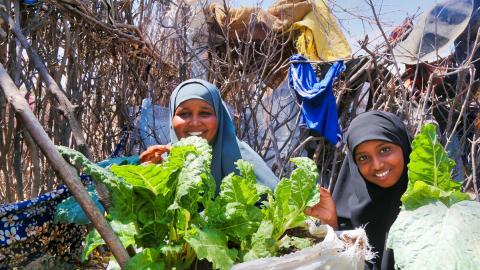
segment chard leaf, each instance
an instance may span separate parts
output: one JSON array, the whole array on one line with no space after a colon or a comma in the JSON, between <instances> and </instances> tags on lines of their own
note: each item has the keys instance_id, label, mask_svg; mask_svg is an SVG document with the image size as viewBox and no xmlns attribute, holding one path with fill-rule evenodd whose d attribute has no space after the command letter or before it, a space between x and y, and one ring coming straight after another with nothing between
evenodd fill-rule
<instances>
[{"instance_id":1,"label":"chard leaf","mask_svg":"<svg viewBox=\"0 0 480 270\"><path fill-rule=\"evenodd\" d=\"M153 165L154 164L145 166L141 165L122 165L124 166L113 165L111 168L112 172L118 177L123 178L125 182L133 187L149 189L154 195L163 194L169 190L167 182L170 179L161 166ZM170 170L168 173L172 173Z\"/></svg>"},{"instance_id":2,"label":"chard leaf","mask_svg":"<svg viewBox=\"0 0 480 270\"><path fill-rule=\"evenodd\" d=\"M166 268L164 262L162 261L161 254L157 249L151 248L147 248L138 253L128 261L126 269L137 270L162 270Z\"/></svg>"},{"instance_id":3,"label":"chard leaf","mask_svg":"<svg viewBox=\"0 0 480 270\"><path fill-rule=\"evenodd\" d=\"M152 165L146 166L139 165L115 166L110 167L116 176L123 178L124 184L120 184L110 189L110 193L112 200L111 215L113 218L123 222L137 221L141 224L151 221L156 221L157 217L161 217L166 207L165 203L160 203L168 200L162 194L169 193L164 190L160 193L157 193L159 199L156 199L156 192L160 189L165 189L166 183L159 188L157 185L151 184L152 180L158 178L159 170L159 166ZM163 212L158 212L163 210Z\"/></svg>"},{"instance_id":4,"label":"chard leaf","mask_svg":"<svg viewBox=\"0 0 480 270\"><path fill-rule=\"evenodd\" d=\"M468 195L457 190L450 191L446 192L434 186L426 184L424 181L415 181L407 190L402 197L403 205L405 209L409 210L414 209L432 202L439 201L443 202L447 207L457 202L469 199Z\"/></svg>"},{"instance_id":5,"label":"chard leaf","mask_svg":"<svg viewBox=\"0 0 480 270\"><path fill-rule=\"evenodd\" d=\"M181 140L173 145L168 162L172 159L181 156L184 160L183 166L180 169L177 180L175 197L173 204L169 206L169 210L173 210L181 208L186 209L192 213L198 212L198 203L202 203L204 207L210 203L214 196L215 190L215 181L210 171L211 155L211 149L206 140L201 138L192 136Z\"/></svg>"},{"instance_id":6,"label":"chard leaf","mask_svg":"<svg viewBox=\"0 0 480 270\"><path fill-rule=\"evenodd\" d=\"M307 204L313 196L315 196L317 190L316 186L316 182L318 177L317 167L314 161L310 159L302 157L298 157L290 160L298 166L292 173L290 178L292 191L291 196L291 202L298 208L302 208L302 212L307 205Z\"/></svg>"},{"instance_id":7,"label":"chard leaf","mask_svg":"<svg viewBox=\"0 0 480 270\"><path fill-rule=\"evenodd\" d=\"M241 175L230 174L223 179L220 188L220 194L212 205L206 209L206 213L208 220L209 227L214 227L225 233L229 239L239 245L243 242L248 242L252 234L256 232L263 217L261 210L254 205L260 198L258 193L259 185L256 184L256 178L253 169L253 165L243 160L238 160L236 165Z\"/></svg>"},{"instance_id":8,"label":"chard leaf","mask_svg":"<svg viewBox=\"0 0 480 270\"><path fill-rule=\"evenodd\" d=\"M128 223L136 220L136 216L135 205L138 204L138 200L135 195L131 186L126 184L119 183L119 184L115 186L111 186L109 189L109 194L111 202L111 206L109 210L111 216L114 219L124 223Z\"/></svg>"},{"instance_id":9,"label":"chard leaf","mask_svg":"<svg viewBox=\"0 0 480 270\"><path fill-rule=\"evenodd\" d=\"M438 140L436 134L436 127L432 124L428 124L423 126L419 134L415 138L412 143L412 152L410 156L410 163L408 164L409 174L409 180L413 183L417 181L423 181L427 184L440 188L443 190L449 190L451 185L450 177L450 173L455 164L455 162L449 158L446 152L441 144Z\"/></svg>"},{"instance_id":10,"label":"chard leaf","mask_svg":"<svg viewBox=\"0 0 480 270\"><path fill-rule=\"evenodd\" d=\"M455 166L455 162L449 158L445 150L438 140L436 134L436 127L432 124L428 124L423 126L420 132L415 138L412 143L412 151L410 155L410 161L408 165L409 173L409 182L407 190L401 198L404 209L413 209L429 203L438 200L449 206L456 202L469 199L468 195L460 192L460 184L451 180L450 175L451 170Z\"/></svg>"},{"instance_id":11,"label":"chard leaf","mask_svg":"<svg viewBox=\"0 0 480 270\"><path fill-rule=\"evenodd\" d=\"M269 257L274 256L278 249L278 245L273 235L274 231L274 226L272 222L267 220L263 220L260 225L256 233L252 236L251 247L249 251L243 256L243 261L248 261L260 258Z\"/></svg>"},{"instance_id":12,"label":"chard leaf","mask_svg":"<svg viewBox=\"0 0 480 270\"><path fill-rule=\"evenodd\" d=\"M85 242L83 250L81 256L81 260L84 261L88 260L89 255L98 247L105 244L104 240L102 238L98 232L94 229L89 232L85 239Z\"/></svg>"},{"instance_id":13,"label":"chard leaf","mask_svg":"<svg viewBox=\"0 0 480 270\"><path fill-rule=\"evenodd\" d=\"M237 202L242 204L251 205L255 204L260 199L257 190L256 178L254 172L252 164L242 160L238 160L235 164L240 172L240 176L236 175L232 173L227 176L222 180L221 189L219 198L225 202Z\"/></svg>"},{"instance_id":14,"label":"chard leaf","mask_svg":"<svg viewBox=\"0 0 480 270\"><path fill-rule=\"evenodd\" d=\"M279 249L283 249L288 250L292 248L299 250L302 249L312 246L312 240L308 238L301 238L293 236L293 238L287 235L281 239L280 242Z\"/></svg>"},{"instance_id":15,"label":"chard leaf","mask_svg":"<svg viewBox=\"0 0 480 270\"><path fill-rule=\"evenodd\" d=\"M87 158L81 153L73 149L63 146L56 146L57 149L63 156L67 156L72 162L81 167L84 172L92 177L96 181L103 183L108 187L112 186L116 186L121 180L119 179L109 171L99 166L91 161Z\"/></svg>"},{"instance_id":16,"label":"chard leaf","mask_svg":"<svg viewBox=\"0 0 480 270\"><path fill-rule=\"evenodd\" d=\"M227 239L223 233L215 229L208 229L201 230L194 226L192 231L188 234L185 239L190 245L194 250L196 254L198 259L206 259L213 263L213 268L218 269L230 269L235 261L237 254L237 249L229 249L227 245Z\"/></svg>"},{"instance_id":17,"label":"chard leaf","mask_svg":"<svg viewBox=\"0 0 480 270\"><path fill-rule=\"evenodd\" d=\"M480 264L479 248L480 244L480 203L472 201L461 201L448 207L441 203L436 202L425 205L413 210L402 210L389 232L387 246L394 249L396 266L403 270L414 269L477 269Z\"/></svg>"},{"instance_id":18,"label":"chard leaf","mask_svg":"<svg viewBox=\"0 0 480 270\"><path fill-rule=\"evenodd\" d=\"M307 158L299 157L291 160L298 166L292 173L290 178L285 178L280 181L274 192L273 198L270 198L266 212L267 217L271 220L274 226L274 235L277 240L283 235L286 230L297 227L303 227L305 223L306 217L304 211L318 192L316 186L316 182L318 175L316 165L313 160Z\"/></svg>"},{"instance_id":19,"label":"chard leaf","mask_svg":"<svg viewBox=\"0 0 480 270\"><path fill-rule=\"evenodd\" d=\"M222 211L219 216L223 219L221 223L216 224L216 228L226 234L229 238L231 240L239 244L243 241L248 241L254 232L255 233L257 231L261 221L263 217L261 210L257 207L253 205L245 205L237 202L233 202L225 205L222 209Z\"/></svg>"},{"instance_id":20,"label":"chard leaf","mask_svg":"<svg viewBox=\"0 0 480 270\"><path fill-rule=\"evenodd\" d=\"M137 222L139 229L138 241L141 246L152 247L161 244L169 232L169 224L173 219L172 214L166 211L170 199L166 197L149 194L149 198L145 193L143 197L137 196L137 209L136 207Z\"/></svg>"},{"instance_id":21,"label":"chard leaf","mask_svg":"<svg viewBox=\"0 0 480 270\"><path fill-rule=\"evenodd\" d=\"M127 247L131 245L135 244L135 240L136 230L134 223L123 224L114 220L110 223L110 224L122 243L124 247Z\"/></svg>"},{"instance_id":22,"label":"chard leaf","mask_svg":"<svg viewBox=\"0 0 480 270\"><path fill-rule=\"evenodd\" d=\"M135 225L132 223L124 224L113 220L110 224L116 235L118 236L124 247L127 247L135 244L135 236L136 232ZM98 232L94 229L88 234L85 240L85 245L81 257L82 261L87 260L90 253L94 251L98 247L105 244L104 240L102 238Z\"/></svg>"}]
</instances>

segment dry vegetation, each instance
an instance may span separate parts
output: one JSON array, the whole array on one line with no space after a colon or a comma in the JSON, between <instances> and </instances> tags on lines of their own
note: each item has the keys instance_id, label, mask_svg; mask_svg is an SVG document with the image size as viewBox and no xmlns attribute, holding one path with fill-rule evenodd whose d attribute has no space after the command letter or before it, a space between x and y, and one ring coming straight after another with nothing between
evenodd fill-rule
<instances>
[{"instance_id":1,"label":"dry vegetation","mask_svg":"<svg viewBox=\"0 0 480 270\"><path fill-rule=\"evenodd\" d=\"M195 1L117 1L47 0L31 7L15 1L3 1L0 37L0 61L29 103L32 110L54 143L79 149L97 161L107 158L123 134L134 135L135 110L144 98L151 97L156 104L166 105L171 92L178 83L187 78L198 77L207 79L219 86L226 101L231 105L239 138L246 141L272 164L277 174L286 174L288 158L306 152L316 160L321 171L322 181L327 184L333 180L345 153L343 148L337 148L299 128L298 104L292 99L275 98L275 90L286 77L290 56L293 52L294 32L279 33L266 29L262 39L255 39L256 24L254 17L245 27L245 31L241 36L229 30L228 15L223 26L208 20L204 23L203 3ZM345 130L363 100L367 108L392 111L402 116L414 134L422 124L433 119L440 123L443 144L454 144L463 163L460 178L465 179L465 188L477 193L480 132L478 83L473 56L458 64L452 57L413 68L416 91L406 86L409 72L401 72L390 52L396 40L389 40L386 34L382 35L383 41L372 47L367 38L360 43L363 56L357 56L346 63L347 69L334 87L341 125ZM46 159L16 116L12 107L0 91L0 203L13 202L30 198L53 189L59 182ZM327 63L315 63L319 77L328 67ZM36 57L40 58L53 82L42 73ZM288 130L291 135L281 140L277 138L279 129ZM382 25L373 15L365 19L367 23ZM22 32L32 49L28 49L19 42L22 36ZM425 77L421 67L436 70ZM16 33L7 18L21 30ZM61 98L62 94L66 96L71 104L66 104ZM125 154L137 154L127 147ZM82 132L75 129L76 121ZM55 85L61 89L55 93ZM288 117L282 116L287 110Z\"/></svg>"}]
</instances>

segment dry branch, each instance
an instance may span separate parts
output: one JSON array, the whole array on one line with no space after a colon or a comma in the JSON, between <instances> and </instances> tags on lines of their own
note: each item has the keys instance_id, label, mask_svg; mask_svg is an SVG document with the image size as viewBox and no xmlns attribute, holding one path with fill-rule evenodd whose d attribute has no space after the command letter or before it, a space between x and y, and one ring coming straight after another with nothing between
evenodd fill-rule
<instances>
[{"instance_id":1,"label":"dry branch","mask_svg":"<svg viewBox=\"0 0 480 270\"><path fill-rule=\"evenodd\" d=\"M27 51L30 57L34 63L46 85L50 93L54 95L58 104L58 108L68 120L71 130L79 149L88 159L92 160L92 156L85 139L80 124L75 115L75 109L73 105L65 95L53 78L49 73L47 68L42 60L35 50L31 46L26 38L21 31L18 25L10 18L6 12L0 10L0 15L6 22L7 20L10 29L15 35L22 45Z\"/></svg>"},{"instance_id":2,"label":"dry branch","mask_svg":"<svg viewBox=\"0 0 480 270\"><path fill-rule=\"evenodd\" d=\"M7 99L12 105L30 134L50 162L55 171L58 173L81 206L90 220L112 252L119 264L124 268L129 258L129 255L116 235L95 204L92 200L83 186L76 172L62 157L30 109L27 102L19 93L19 91L3 66L0 63L0 85Z\"/></svg>"}]
</instances>

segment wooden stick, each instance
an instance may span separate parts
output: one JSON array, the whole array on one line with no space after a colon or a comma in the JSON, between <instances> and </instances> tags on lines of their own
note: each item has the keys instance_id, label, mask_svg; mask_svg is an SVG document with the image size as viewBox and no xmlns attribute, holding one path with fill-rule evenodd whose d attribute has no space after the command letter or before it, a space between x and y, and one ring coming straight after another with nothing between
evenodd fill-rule
<instances>
[{"instance_id":1,"label":"wooden stick","mask_svg":"<svg viewBox=\"0 0 480 270\"><path fill-rule=\"evenodd\" d=\"M48 89L55 97L59 105L59 109L67 119L70 125L71 130L76 143L78 145L79 151L83 153L88 159L92 160L92 156L89 150L81 128L81 126L74 113L74 107L54 79L48 72L48 70L41 58L37 53L30 45L26 37L24 36L19 27L3 10L0 10L0 14L4 21L8 23L10 29L26 50L29 56L34 63L41 77L46 84Z\"/></svg>"},{"instance_id":2,"label":"wooden stick","mask_svg":"<svg viewBox=\"0 0 480 270\"><path fill-rule=\"evenodd\" d=\"M0 63L0 85L9 103L11 103L16 112L21 119L23 124L49 161L53 168L63 180L68 187L87 215L112 252L120 266L124 268L129 258L129 255L118 238L113 231L110 226L89 196L82 184L76 172L62 157L46 133L38 120L30 109L27 102L21 95L18 89L4 68Z\"/></svg>"}]
</instances>

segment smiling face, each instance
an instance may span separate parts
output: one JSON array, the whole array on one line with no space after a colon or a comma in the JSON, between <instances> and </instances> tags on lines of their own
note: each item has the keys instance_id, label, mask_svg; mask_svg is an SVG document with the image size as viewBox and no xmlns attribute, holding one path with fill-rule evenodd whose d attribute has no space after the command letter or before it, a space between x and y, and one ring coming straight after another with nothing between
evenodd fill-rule
<instances>
[{"instance_id":1,"label":"smiling face","mask_svg":"<svg viewBox=\"0 0 480 270\"><path fill-rule=\"evenodd\" d=\"M218 123L214 108L206 101L199 99L191 99L183 102L176 108L172 121L172 125L178 138L185 138L191 136L198 136L204 138L211 144L217 132Z\"/></svg>"},{"instance_id":2,"label":"smiling face","mask_svg":"<svg viewBox=\"0 0 480 270\"><path fill-rule=\"evenodd\" d=\"M405 165L404 160L403 151L401 147L395 144L389 142L378 140L372 140L360 143L355 149L354 158L360 173L369 182L375 184L383 188L391 187L398 182L404 170Z\"/></svg>"}]
</instances>

